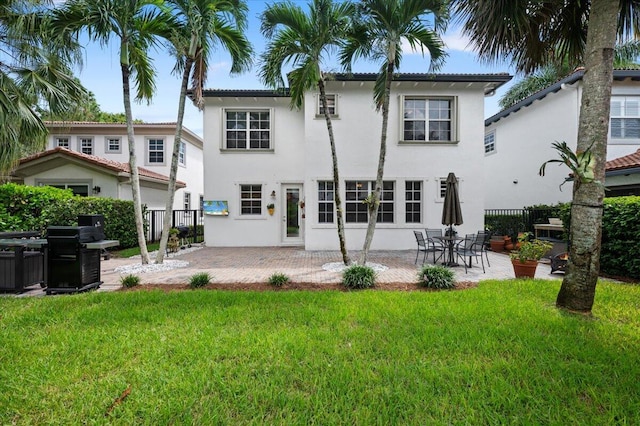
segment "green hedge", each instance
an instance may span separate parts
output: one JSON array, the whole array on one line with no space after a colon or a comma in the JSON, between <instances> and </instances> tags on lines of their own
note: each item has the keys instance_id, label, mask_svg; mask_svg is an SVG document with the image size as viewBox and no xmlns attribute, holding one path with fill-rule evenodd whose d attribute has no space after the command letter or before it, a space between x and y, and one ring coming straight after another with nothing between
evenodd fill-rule
<instances>
[{"instance_id":1,"label":"green hedge","mask_svg":"<svg viewBox=\"0 0 640 426\"><path fill-rule=\"evenodd\" d=\"M631 196L623 197L605 198L604 206L601 263L601 271L608 274L640 279L640 196Z\"/></svg>"},{"instance_id":2,"label":"green hedge","mask_svg":"<svg viewBox=\"0 0 640 426\"><path fill-rule=\"evenodd\" d=\"M34 230L39 231L45 237L47 226L72 226L77 225L77 216L81 214L102 214L105 218L105 234L108 239L119 240L121 249L138 246L133 203L134 202L107 198L89 197L75 197L70 190L63 190L45 186L39 187L11 184L0 185L0 231L21 231Z\"/></svg>"}]
</instances>

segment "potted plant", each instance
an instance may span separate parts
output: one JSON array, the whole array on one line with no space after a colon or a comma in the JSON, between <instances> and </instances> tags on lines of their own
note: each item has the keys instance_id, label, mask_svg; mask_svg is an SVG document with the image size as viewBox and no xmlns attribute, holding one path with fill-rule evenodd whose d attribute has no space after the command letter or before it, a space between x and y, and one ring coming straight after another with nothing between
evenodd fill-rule
<instances>
[{"instance_id":1,"label":"potted plant","mask_svg":"<svg viewBox=\"0 0 640 426\"><path fill-rule=\"evenodd\" d=\"M536 239L529 241L529 233L524 233L520 240L520 249L517 251L513 251L510 255L516 278L520 278L524 277L533 278L537 267L538 261L553 247L551 243L542 240Z\"/></svg>"},{"instance_id":2,"label":"potted plant","mask_svg":"<svg viewBox=\"0 0 640 426\"><path fill-rule=\"evenodd\" d=\"M275 206L273 203L269 203L271 204L267 204L266 208L267 208L269 214L272 215L274 214Z\"/></svg>"}]
</instances>

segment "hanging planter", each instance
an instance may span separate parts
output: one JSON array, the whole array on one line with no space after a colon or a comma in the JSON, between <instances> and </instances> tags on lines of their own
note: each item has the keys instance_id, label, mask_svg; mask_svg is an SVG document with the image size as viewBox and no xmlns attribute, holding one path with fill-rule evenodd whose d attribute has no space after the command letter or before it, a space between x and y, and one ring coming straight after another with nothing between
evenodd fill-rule
<instances>
[{"instance_id":1,"label":"hanging planter","mask_svg":"<svg viewBox=\"0 0 640 426\"><path fill-rule=\"evenodd\" d=\"M274 204L268 204L266 207L269 214L269 215L273 215L275 210L275 208Z\"/></svg>"}]
</instances>

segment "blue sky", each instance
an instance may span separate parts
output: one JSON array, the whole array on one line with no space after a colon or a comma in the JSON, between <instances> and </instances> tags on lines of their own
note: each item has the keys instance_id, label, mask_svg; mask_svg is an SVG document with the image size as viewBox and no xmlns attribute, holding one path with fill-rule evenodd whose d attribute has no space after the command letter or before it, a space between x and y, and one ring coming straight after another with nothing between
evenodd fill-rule
<instances>
[{"instance_id":1,"label":"blue sky","mask_svg":"<svg viewBox=\"0 0 640 426\"><path fill-rule=\"evenodd\" d=\"M87 43L85 47L84 67L79 71L79 77L85 86L94 93L103 111L111 112L123 112L122 87L117 42L103 48L97 44ZM164 52L151 52L157 72L156 85L156 94L149 105L145 103L133 105L133 117L147 122L176 122L180 80L178 76L171 74L175 62L166 50ZM467 47L467 41L462 38L456 28L451 27L443 37L448 55L441 73L496 73L507 72L513 74L513 69L506 63L489 65L478 62L476 55ZM257 76L257 64L248 72L240 76L229 76L230 62L229 57L220 49L212 55L209 65L209 73L206 87L222 89L264 89ZM265 6L265 2L261 0L249 0L249 26L247 34L256 52L256 57L264 51L265 41L260 32L259 16ZM403 57L400 72L426 72L428 68L428 58L423 58L421 54L406 52ZM183 125L202 137L202 114L188 101ZM504 85L495 96L485 98L485 118L499 112L498 99L510 85ZM353 68L354 72L376 72L380 65L367 63L356 63ZM307 0L299 0L295 3L306 4ZM339 71L336 65L335 71Z\"/></svg>"}]
</instances>

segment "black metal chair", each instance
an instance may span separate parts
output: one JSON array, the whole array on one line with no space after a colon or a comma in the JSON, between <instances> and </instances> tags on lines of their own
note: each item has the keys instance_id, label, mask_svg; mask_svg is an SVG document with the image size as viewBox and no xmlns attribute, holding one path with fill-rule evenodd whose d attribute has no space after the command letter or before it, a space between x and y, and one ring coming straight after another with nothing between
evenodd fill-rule
<instances>
[{"instance_id":1,"label":"black metal chair","mask_svg":"<svg viewBox=\"0 0 640 426\"><path fill-rule=\"evenodd\" d=\"M437 259L439 259L445 254L446 248L442 240L437 239L436 237L442 237L443 235L442 229L430 229L425 229L426 235L426 239L428 244L429 250L433 252L434 264L436 263L436 252L441 252Z\"/></svg>"},{"instance_id":2,"label":"black metal chair","mask_svg":"<svg viewBox=\"0 0 640 426\"><path fill-rule=\"evenodd\" d=\"M424 252L423 261L423 265L425 262L428 251L427 243L421 231L413 231L416 239L417 245L417 249L416 258L413 264L417 264L417 260L420 252Z\"/></svg>"},{"instance_id":3,"label":"black metal chair","mask_svg":"<svg viewBox=\"0 0 640 426\"><path fill-rule=\"evenodd\" d=\"M466 274L468 269L472 267L472 257L478 258L479 256L482 265L483 273L486 273L483 260L482 253L479 246L477 234L467 234L464 239L457 244L454 249L456 257L461 259L464 265ZM466 260L467 256L469 258L469 262L467 266Z\"/></svg>"},{"instance_id":4,"label":"black metal chair","mask_svg":"<svg viewBox=\"0 0 640 426\"><path fill-rule=\"evenodd\" d=\"M477 246L478 244L477 250L478 248L482 254L483 252L487 261L487 266L490 267L490 264L488 256L488 250L487 250L491 236L490 232L484 231L478 231L477 236Z\"/></svg>"}]
</instances>

